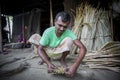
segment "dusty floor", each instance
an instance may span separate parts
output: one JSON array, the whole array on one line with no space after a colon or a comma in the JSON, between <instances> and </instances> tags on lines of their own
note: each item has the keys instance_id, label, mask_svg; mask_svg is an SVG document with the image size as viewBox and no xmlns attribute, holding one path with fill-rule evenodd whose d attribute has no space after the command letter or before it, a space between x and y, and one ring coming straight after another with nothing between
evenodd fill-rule
<instances>
[{"instance_id":1,"label":"dusty floor","mask_svg":"<svg viewBox=\"0 0 120 80\"><path fill-rule=\"evenodd\" d=\"M75 77L71 78L65 77L64 75L48 74L46 68L46 64L42 65L39 65L38 62L40 59L41 58L37 57L30 48L26 48L28 49L14 49L10 50L9 54L3 55L4 54L0 54L0 80L120 80L120 73L117 73L109 70L97 69L91 69L85 65L81 64L79 68ZM74 59L70 57L69 57L67 61L69 65L70 64L74 62ZM53 61L53 63L59 66L60 64L59 65L58 61ZM21 65L22 63L22 67Z\"/></svg>"}]
</instances>

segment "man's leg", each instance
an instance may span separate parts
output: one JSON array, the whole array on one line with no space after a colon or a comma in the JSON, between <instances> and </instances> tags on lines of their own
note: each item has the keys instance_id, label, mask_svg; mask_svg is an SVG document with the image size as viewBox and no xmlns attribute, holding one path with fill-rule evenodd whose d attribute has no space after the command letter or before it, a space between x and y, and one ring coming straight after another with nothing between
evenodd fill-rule
<instances>
[{"instance_id":1,"label":"man's leg","mask_svg":"<svg viewBox=\"0 0 120 80\"><path fill-rule=\"evenodd\" d=\"M62 65L62 66L67 67L67 65L65 61L68 54L69 54L71 47L73 43L72 39L70 37L66 37L61 43L58 47L53 49L54 48L45 48L45 50L49 57L53 58L51 59L55 59L59 60Z\"/></svg>"},{"instance_id":2,"label":"man's leg","mask_svg":"<svg viewBox=\"0 0 120 80\"><path fill-rule=\"evenodd\" d=\"M60 62L63 67L67 67L66 58L69 53L69 51L65 51L65 53L64 51L60 59Z\"/></svg>"},{"instance_id":3,"label":"man's leg","mask_svg":"<svg viewBox=\"0 0 120 80\"><path fill-rule=\"evenodd\" d=\"M32 44L33 45L33 49L35 54L38 54L37 50L39 45L39 43L41 36L40 35L35 33L36 34L34 34L29 38L28 42ZM41 65L45 62L41 59L38 63Z\"/></svg>"},{"instance_id":4,"label":"man's leg","mask_svg":"<svg viewBox=\"0 0 120 80\"><path fill-rule=\"evenodd\" d=\"M72 47L73 42L71 38L68 37L66 38L62 41L60 46L62 50L64 50L66 51L62 52L62 56L60 58L60 62L63 67L67 67L66 60L67 55L70 53L71 45ZM66 50L65 49L66 47Z\"/></svg>"}]
</instances>

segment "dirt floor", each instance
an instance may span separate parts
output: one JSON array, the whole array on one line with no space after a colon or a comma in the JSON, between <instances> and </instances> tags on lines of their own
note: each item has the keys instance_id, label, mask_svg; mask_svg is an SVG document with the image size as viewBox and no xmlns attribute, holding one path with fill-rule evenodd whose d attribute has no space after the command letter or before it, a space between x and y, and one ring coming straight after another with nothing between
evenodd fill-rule
<instances>
[{"instance_id":1,"label":"dirt floor","mask_svg":"<svg viewBox=\"0 0 120 80\"><path fill-rule=\"evenodd\" d=\"M120 73L114 72L109 70L101 69L90 69L88 66L81 64L79 68L75 77L71 78L69 78L64 75L53 74L47 73L46 64L40 65L37 63L40 61L40 57L39 59L38 55L34 54L32 50L29 48L25 48L27 49L10 49L8 54L0 54L0 80L120 80ZM70 64L74 62L74 57L73 59L70 55L67 60L68 64ZM52 62L58 66L60 66L60 65L58 61L54 61Z\"/></svg>"}]
</instances>

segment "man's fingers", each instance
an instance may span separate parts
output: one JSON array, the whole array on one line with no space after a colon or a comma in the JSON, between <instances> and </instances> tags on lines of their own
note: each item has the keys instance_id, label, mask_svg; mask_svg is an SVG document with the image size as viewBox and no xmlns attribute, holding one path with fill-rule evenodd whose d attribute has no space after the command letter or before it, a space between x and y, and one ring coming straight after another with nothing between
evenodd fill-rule
<instances>
[{"instance_id":1,"label":"man's fingers","mask_svg":"<svg viewBox=\"0 0 120 80\"><path fill-rule=\"evenodd\" d=\"M75 75L68 69L70 68L66 68L66 69L65 73L66 77L73 77Z\"/></svg>"},{"instance_id":2,"label":"man's fingers","mask_svg":"<svg viewBox=\"0 0 120 80\"><path fill-rule=\"evenodd\" d=\"M66 77L72 77L69 71L68 71L66 72L65 73Z\"/></svg>"},{"instance_id":3,"label":"man's fingers","mask_svg":"<svg viewBox=\"0 0 120 80\"><path fill-rule=\"evenodd\" d=\"M55 69L48 69L48 73L50 73L54 72Z\"/></svg>"},{"instance_id":4,"label":"man's fingers","mask_svg":"<svg viewBox=\"0 0 120 80\"><path fill-rule=\"evenodd\" d=\"M57 68L54 64L52 68L54 69L58 69Z\"/></svg>"}]
</instances>

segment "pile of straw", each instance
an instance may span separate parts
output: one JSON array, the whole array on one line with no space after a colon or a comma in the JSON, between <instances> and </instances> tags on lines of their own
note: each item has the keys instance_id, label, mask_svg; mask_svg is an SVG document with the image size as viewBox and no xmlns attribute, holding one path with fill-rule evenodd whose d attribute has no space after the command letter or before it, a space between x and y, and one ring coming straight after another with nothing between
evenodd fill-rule
<instances>
[{"instance_id":1,"label":"pile of straw","mask_svg":"<svg viewBox=\"0 0 120 80\"><path fill-rule=\"evenodd\" d=\"M104 45L97 51L93 53L89 54L86 55L83 61L87 65L91 68L101 68L108 69L112 70L116 72L120 72L120 42L113 41L109 41L111 42L108 42Z\"/></svg>"},{"instance_id":2,"label":"pile of straw","mask_svg":"<svg viewBox=\"0 0 120 80\"><path fill-rule=\"evenodd\" d=\"M83 62L91 68L101 68L113 70L113 71L120 72L120 42L116 42L112 41L111 33L110 28L110 22L109 20L108 11L102 9L97 7L98 8L93 8L92 6L87 3L80 3L76 8L76 10L71 10L75 13L74 18L75 16L74 26L72 27L72 31L73 31L81 42L85 45L87 49L87 53L84 59L83 58ZM77 47L74 46L76 45L73 45L71 50L71 54L73 54L78 51Z\"/></svg>"},{"instance_id":3,"label":"pile of straw","mask_svg":"<svg viewBox=\"0 0 120 80\"><path fill-rule=\"evenodd\" d=\"M94 8L90 5L86 3L85 4L81 3L80 6L79 4L77 8L76 6L75 14L76 12L75 18L74 25L72 29L72 30L82 42L86 47L88 52L95 51L99 50L101 46L107 42L112 41L110 30L110 26L108 14L108 11L106 11L102 9L98 8ZM72 54L75 53L75 52L77 49L73 44L73 47L71 51Z\"/></svg>"}]
</instances>

